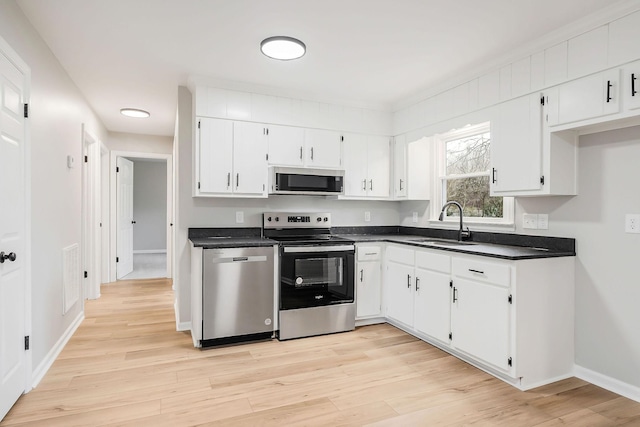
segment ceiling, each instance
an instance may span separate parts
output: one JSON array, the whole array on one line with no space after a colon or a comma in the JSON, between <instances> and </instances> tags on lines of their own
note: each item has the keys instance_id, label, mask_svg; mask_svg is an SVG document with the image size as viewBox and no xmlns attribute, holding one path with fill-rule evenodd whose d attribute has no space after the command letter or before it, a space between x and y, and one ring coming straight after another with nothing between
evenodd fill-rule
<instances>
[{"instance_id":1,"label":"ceiling","mask_svg":"<svg viewBox=\"0 0 640 427\"><path fill-rule=\"evenodd\" d=\"M239 82L300 94L307 99L329 99L390 107L393 103L505 54L566 24L611 5L610 0L232 0L16 0L19 5L110 131L173 136L178 85L186 85L189 76L204 76L222 81ZM307 46L307 54L298 61L276 61L263 56L259 50L260 40L273 35L286 35L301 39ZM151 112L150 119L131 119L118 114L122 107L142 108Z\"/></svg>"}]
</instances>

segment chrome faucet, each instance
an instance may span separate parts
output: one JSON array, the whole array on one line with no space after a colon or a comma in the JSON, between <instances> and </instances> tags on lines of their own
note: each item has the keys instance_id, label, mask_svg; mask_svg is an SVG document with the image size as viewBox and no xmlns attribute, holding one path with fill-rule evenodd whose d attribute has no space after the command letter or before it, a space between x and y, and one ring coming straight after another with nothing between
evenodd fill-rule
<instances>
[{"instance_id":1,"label":"chrome faucet","mask_svg":"<svg viewBox=\"0 0 640 427\"><path fill-rule=\"evenodd\" d=\"M443 221L444 217L444 213L449 206L453 205L457 207L459 211L460 221L460 228L458 232L458 241L466 240L471 237L471 232L467 226L466 231L463 226L463 211L462 207L459 202L453 201L447 201L444 205L439 216L439 221Z\"/></svg>"}]
</instances>

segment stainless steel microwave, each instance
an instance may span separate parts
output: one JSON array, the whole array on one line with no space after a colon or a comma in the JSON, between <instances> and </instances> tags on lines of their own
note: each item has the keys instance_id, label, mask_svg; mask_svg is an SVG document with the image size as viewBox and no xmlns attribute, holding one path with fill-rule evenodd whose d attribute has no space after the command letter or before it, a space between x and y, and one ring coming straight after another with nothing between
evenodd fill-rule
<instances>
[{"instance_id":1,"label":"stainless steel microwave","mask_svg":"<svg viewBox=\"0 0 640 427\"><path fill-rule=\"evenodd\" d=\"M283 167L271 167L269 173L269 194L308 195L342 195L344 192L344 170L314 169Z\"/></svg>"}]
</instances>

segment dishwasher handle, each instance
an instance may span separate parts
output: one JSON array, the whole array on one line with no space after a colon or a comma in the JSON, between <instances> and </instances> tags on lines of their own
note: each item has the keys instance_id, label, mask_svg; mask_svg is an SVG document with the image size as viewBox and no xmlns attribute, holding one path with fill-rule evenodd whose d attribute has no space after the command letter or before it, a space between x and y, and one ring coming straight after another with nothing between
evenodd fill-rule
<instances>
[{"instance_id":1,"label":"dishwasher handle","mask_svg":"<svg viewBox=\"0 0 640 427\"><path fill-rule=\"evenodd\" d=\"M214 264L232 263L253 262L267 262L267 256L241 256L239 257L220 257L212 258L211 261Z\"/></svg>"}]
</instances>

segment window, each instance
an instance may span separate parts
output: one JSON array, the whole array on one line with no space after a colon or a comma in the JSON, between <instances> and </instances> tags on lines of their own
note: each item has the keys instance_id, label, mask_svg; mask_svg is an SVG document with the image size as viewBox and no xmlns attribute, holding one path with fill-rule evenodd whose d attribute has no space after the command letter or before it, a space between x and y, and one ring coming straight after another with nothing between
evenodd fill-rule
<instances>
[{"instance_id":1,"label":"window","mask_svg":"<svg viewBox=\"0 0 640 427\"><path fill-rule=\"evenodd\" d=\"M513 199L504 197L494 197L490 195L490 180L491 170L490 147L491 140L490 123L486 122L475 126L469 126L437 136L439 154L437 158L438 165L436 169L439 173L436 200L432 209L432 218L438 218L441 207L448 201L455 201L461 204L463 208L463 217L466 222L474 223L510 224L513 220ZM447 209L445 219L458 221L459 211L455 207Z\"/></svg>"}]
</instances>

